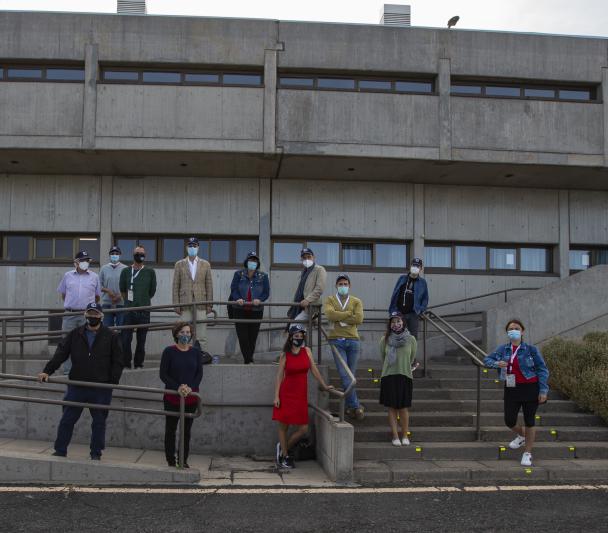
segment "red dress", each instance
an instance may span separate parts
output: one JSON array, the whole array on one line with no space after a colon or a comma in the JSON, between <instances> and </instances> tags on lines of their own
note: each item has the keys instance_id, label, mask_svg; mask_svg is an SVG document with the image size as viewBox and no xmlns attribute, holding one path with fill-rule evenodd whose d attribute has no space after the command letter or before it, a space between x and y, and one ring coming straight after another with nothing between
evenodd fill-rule
<instances>
[{"instance_id":1,"label":"red dress","mask_svg":"<svg viewBox=\"0 0 608 533\"><path fill-rule=\"evenodd\" d=\"M308 391L307 378L310 367L310 360L305 347L303 346L297 354L287 353L285 362L284 377L279 390L280 408L274 407L272 419L290 425L304 425L308 424Z\"/></svg>"}]
</instances>

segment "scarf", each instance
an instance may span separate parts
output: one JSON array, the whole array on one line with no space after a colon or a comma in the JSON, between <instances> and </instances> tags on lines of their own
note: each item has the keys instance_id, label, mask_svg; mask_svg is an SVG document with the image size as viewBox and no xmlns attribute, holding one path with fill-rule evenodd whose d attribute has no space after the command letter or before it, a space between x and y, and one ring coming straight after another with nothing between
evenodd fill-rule
<instances>
[{"instance_id":1,"label":"scarf","mask_svg":"<svg viewBox=\"0 0 608 533\"><path fill-rule=\"evenodd\" d=\"M397 353L397 349L403 346L409 342L410 334L406 327L402 332L398 334L393 332L391 332L386 342L388 346L388 361L389 365L393 365L396 361Z\"/></svg>"}]
</instances>

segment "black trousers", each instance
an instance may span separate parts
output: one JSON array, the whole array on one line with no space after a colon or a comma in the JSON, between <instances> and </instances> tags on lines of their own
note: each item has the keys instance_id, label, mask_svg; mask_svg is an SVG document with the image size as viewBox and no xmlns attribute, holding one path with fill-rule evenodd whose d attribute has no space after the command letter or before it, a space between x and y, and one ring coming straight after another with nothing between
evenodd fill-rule
<instances>
[{"instance_id":1,"label":"black trousers","mask_svg":"<svg viewBox=\"0 0 608 533\"><path fill-rule=\"evenodd\" d=\"M235 326L240 348L242 353L245 365L253 362L253 357L255 350L258 335L260 327L260 322L255 323L236 323ZM252 310L248 312L244 309L234 306L232 310L233 318L238 319L253 319L260 320L263 316L263 309L259 310Z\"/></svg>"},{"instance_id":2,"label":"black trousers","mask_svg":"<svg viewBox=\"0 0 608 533\"><path fill-rule=\"evenodd\" d=\"M134 367L143 366L145 355L145 345L148 329L139 327L136 331L136 347L134 359ZM125 367L130 368L132 359L132 347L133 329L125 329L121 331L121 337L123 349L123 358ZM125 313L125 318L124 325L148 324L150 321L150 311L130 311Z\"/></svg>"},{"instance_id":3,"label":"black trousers","mask_svg":"<svg viewBox=\"0 0 608 533\"><path fill-rule=\"evenodd\" d=\"M164 444L166 458L167 462L172 464L176 462L176 434L179 421L179 417L171 416L166 416ZM185 418L184 453L184 461L186 462L189 455L189 448L191 432L191 428L193 423L194 418ZM164 404L165 410L179 412L179 407L170 403L165 399ZM185 412L192 413L196 411L196 404L191 405L185 405Z\"/></svg>"},{"instance_id":4,"label":"black trousers","mask_svg":"<svg viewBox=\"0 0 608 533\"><path fill-rule=\"evenodd\" d=\"M419 319L418 315L414 311L404 314L404 318L407 328L412 336L413 336L417 339L418 335L418 331Z\"/></svg>"}]
</instances>

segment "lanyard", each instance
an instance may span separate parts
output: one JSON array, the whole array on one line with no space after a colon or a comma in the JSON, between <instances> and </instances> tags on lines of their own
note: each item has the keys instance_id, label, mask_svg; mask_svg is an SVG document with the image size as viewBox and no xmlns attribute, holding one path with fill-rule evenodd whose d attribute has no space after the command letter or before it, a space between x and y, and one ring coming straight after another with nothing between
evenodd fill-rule
<instances>
[{"instance_id":1,"label":"lanyard","mask_svg":"<svg viewBox=\"0 0 608 533\"><path fill-rule=\"evenodd\" d=\"M511 345L512 354L510 358L509 366L507 370L507 373L512 373L512 368L514 360L517 355L520 348L521 348L521 343L513 352L513 348Z\"/></svg>"},{"instance_id":2,"label":"lanyard","mask_svg":"<svg viewBox=\"0 0 608 533\"><path fill-rule=\"evenodd\" d=\"M342 302L340 298L338 292L336 295L336 298L343 311L345 310L349 302L350 298L350 296L348 296L344 304L342 304Z\"/></svg>"},{"instance_id":3,"label":"lanyard","mask_svg":"<svg viewBox=\"0 0 608 533\"><path fill-rule=\"evenodd\" d=\"M144 266L142 266L142 268L136 271L138 272L136 274L135 271L132 266L131 268L132 272L131 277L131 283L130 285L132 290L133 288L133 283L134 281L142 270L143 270Z\"/></svg>"}]
</instances>

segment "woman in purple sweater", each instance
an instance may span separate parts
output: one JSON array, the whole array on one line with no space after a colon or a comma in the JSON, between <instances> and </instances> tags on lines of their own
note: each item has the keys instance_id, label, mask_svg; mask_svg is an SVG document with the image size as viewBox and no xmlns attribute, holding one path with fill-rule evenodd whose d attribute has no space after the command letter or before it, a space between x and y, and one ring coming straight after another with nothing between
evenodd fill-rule
<instances>
[{"instance_id":1,"label":"woman in purple sweater","mask_svg":"<svg viewBox=\"0 0 608 533\"><path fill-rule=\"evenodd\" d=\"M203 375L202 362L202 355L199 349L192 347L192 332L190 324L186 322L179 322L171 329L176 344L165 348L162 355L160 367L160 378L168 389L175 390L185 397L185 411L192 414L196 409L196 400L195 396L189 396L191 392L198 392ZM176 433L179 417L166 415L164 447L168 466L177 466L176 459ZM181 467L189 468L187 461L189 450L190 437L193 418L185 418L184 461ZM165 393L163 400L165 410L179 412L179 396Z\"/></svg>"}]
</instances>

